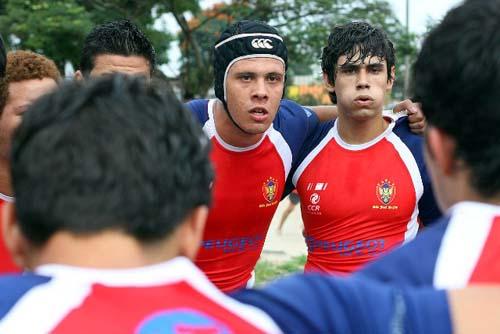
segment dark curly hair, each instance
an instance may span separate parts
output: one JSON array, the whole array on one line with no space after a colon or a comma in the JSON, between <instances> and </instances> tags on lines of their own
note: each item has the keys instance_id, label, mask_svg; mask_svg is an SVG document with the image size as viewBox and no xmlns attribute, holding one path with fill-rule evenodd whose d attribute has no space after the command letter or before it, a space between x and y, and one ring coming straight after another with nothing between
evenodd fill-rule
<instances>
[{"instance_id":1,"label":"dark curly hair","mask_svg":"<svg viewBox=\"0 0 500 334\"><path fill-rule=\"evenodd\" d=\"M14 134L11 160L14 192L16 197L16 209L23 233L34 245L42 245L57 231L67 231L74 234L87 235L109 230L123 231L141 242L163 241L196 206L209 204L211 196L209 187L212 181L213 174L208 155L209 143L200 126L173 96L164 94L137 78L113 76L83 83L71 83L37 101L25 112L22 123Z\"/></svg>"},{"instance_id":2,"label":"dark curly hair","mask_svg":"<svg viewBox=\"0 0 500 334\"><path fill-rule=\"evenodd\" d=\"M6 69L4 77L0 81L0 114L3 110L8 98L9 83L18 82L26 80L50 78L58 82L61 77L59 70L53 61L42 55L28 51L19 50L9 52L7 55Z\"/></svg>"},{"instance_id":3,"label":"dark curly hair","mask_svg":"<svg viewBox=\"0 0 500 334\"><path fill-rule=\"evenodd\" d=\"M329 83L335 84L336 73L338 58L345 54L346 58L346 64L351 62L362 61L368 57L379 57L387 61L387 74L389 80L394 79L391 70L396 61L393 43L389 39L385 32L381 29L364 22L352 22L347 24L334 27L328 38L327 44L323 49L321 60L322 71L327 75ZM337 104L337 98L335 92L330 92L329 95L332 102ZM359 50L359 56L355 59L353 59L357 54Z\"/></svg>"}]
</instances>

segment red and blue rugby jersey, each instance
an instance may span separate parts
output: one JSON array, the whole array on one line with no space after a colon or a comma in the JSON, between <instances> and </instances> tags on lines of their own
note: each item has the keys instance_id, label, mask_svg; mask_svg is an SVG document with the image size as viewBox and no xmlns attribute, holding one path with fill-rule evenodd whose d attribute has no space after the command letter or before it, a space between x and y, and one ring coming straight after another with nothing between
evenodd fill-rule
<instances>
[{"instance_id":1,"label":"red and blue rugby jersey","mask_svg":"<svg viewBox=\"0 0 500 334\"><path fill-rule=\"evenodd\" d=\"M112 270L89 269L55 265L49 265L38 267L35 274L16 275L0 277L0 333L182 333L281 333L280 329L267 315L257 308L239 303L217 290L189 260L184 258L177 258L168 262L141 268Z\"/></svg>"},{"instance_id":2,"label":"red and blue rugby jersey","mask_svg":"<svg viewBox=\"0 0 500 334\"><path fill-rule=\"evenodd\" d=\"M215 180L213 188L213 202L206 225L201 247L195 262L216 286L224 291L231 291L245 286L261 253L270 223L284 192L285 182L303 144L310 131L316 129L317 119L314 113L290 101L283 100L273 123L260 142L250 147L235 147L225 142L216 131L213 114L215 100L194 100L187 105L199 120L212 143L211 159L215 170Z\"/></svg>"},{"instance_id":3,"label":"red and blue rugby jersey","mask_svg":"<svg viewBox=\"0 0 500 334\"><path fill-rule=\"evenodd\" d=\"M5 245L5 243L2 228L0 228L0 274L6 273L19 272L22 270L13 262L12 258ZM4 218L2 213L5 202L13 202L14 198L0 193L0 220Z\"/></svg>"},{"instance_id":4,"label":"red and blue rugby jersey","mask_svg":"<svg viewBox=\"0 0 500 334\"><path fill-rule=\"evenodd\" d=\"M440 214L434 202L422 156L422 138L410 132L407 125L407 118L403 117L397 122L391 118L386 118L390 123L387 129L378 137L367 143L359 145L352 145L343 141L337 130L337 122L333 122L316 141L293 174L293 181L299 193L304 224L308 254L305 270L342 273L349 273L377 257L382 253L415 237L419 227L418 217L437 218Z\"/></svg>"},{"instance_id":5,"label":"red and blue rugby jersey","mask_svg":"<svg viewBox=\"0 0 500 334\"><path fill-rule=\"evenodd\" d=\"M447 215L421 233L415 240L383 257L360 271L357 275L373 278L382 281L400 285L421 286L433 286L437 288L461 288L473 283L500 283L500 206L491 205L477 202L462 202L452 206Z\"/></svg>"}]
</instances>

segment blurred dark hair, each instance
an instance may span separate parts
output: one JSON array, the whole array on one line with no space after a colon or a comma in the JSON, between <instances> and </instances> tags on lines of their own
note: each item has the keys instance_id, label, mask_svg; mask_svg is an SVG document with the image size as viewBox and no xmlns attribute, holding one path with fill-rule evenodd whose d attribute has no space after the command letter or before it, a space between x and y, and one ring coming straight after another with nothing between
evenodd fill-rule
<instances>
[{"instance_id":1,"label":"blurred dark hair","mask_svg":"<svg viewBox=\"0 0 500 334\"><path fill-rule=\"evenodd\" d=\"M209 204L211 196L209 188L213 175L208 156L209 143L200 126L173 96L160 93L140 79L122 76L113 76L83 83L71 83L37 101L25 112L22 123L14 135L12 155L12 172L17 212L23 234L34 244L41 245L57 232L62 231L83 235L98 233L107 230L118 230L130 235L142 242L153 242L167 237L194 207Z\"/></svg>"},{"instance_id":2,"label":"blurred dark hair","mask_svg":"<svg viewBox=\"0 0 500 334\"><path fill-rule=\"evenodd\" d=\"M368 57L379 57L386 60L388 80L393 79L391 70L395 63L395 54L393 44L382 29L374 27L367 23L363 22L352 22L347 24L334 27L328 38L327 44L323 49L321 60L322 71L327 74L328 80L333 86L335 83L337 64L339 57L345 55L347 59L345 64L352 62L362 61ZM332 102L337 104L337 98L335 92L330 92L329 95ZM359 55L355 58L359 50Z\"/></svg>"},{"instance_id":3,"label":"blurred dark hair","mask_svg":"<svg viewBox=\"0 0 500 334\"><path fill-rule=\"evenodd\" d=\"M500 194L500 138L499 134L500 122L500 109L498 105L498 98L500 90L500 0L469 0L462 5L451 10L437 27L432 30L424 42L414 68L414 83L413 88L415 99L421 102L423 111L429 124L440 129L454 138L456 142L455 157L464 161L470 170L472 186L482 195L488 197Z\"/></svg>"}]
</instances>

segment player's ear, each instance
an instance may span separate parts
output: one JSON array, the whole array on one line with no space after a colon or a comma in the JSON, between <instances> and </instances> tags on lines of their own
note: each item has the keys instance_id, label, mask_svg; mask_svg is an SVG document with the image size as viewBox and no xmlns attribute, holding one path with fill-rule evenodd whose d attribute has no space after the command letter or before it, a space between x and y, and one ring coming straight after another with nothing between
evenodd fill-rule
<instances>
[{"instance_id":1,"label":"player's ear","mask_svg":"<svg viewBox=\"0 0 500 334\"><path fill-rule=\"evenodd\" d=\"M428 153L429 159L432 159L433 162L443 175L451 175L455 170L458 163L455 157L456 144L452 137L448 135L440 129L429 125L425 136L426 146Z\"/></svg>"},{"instance_id":2,"label":"player's ear","mask_svg":"<svg viewBox=\"0 0 500 334\"><path fill-rule=\"evenodd\" d=\"M396 74L395 67L394 64L391 68L390 73L390 75L388 79L388 82L387 89L385 90L390 91L392 88L395 80Z\"/></svg>"},{"instance_id":3,"label":"player's ear","mask_svg":"<svg viewBox=\"0 0 500 334\"><path fill-rule=\"evenodd\" d=\"M20 228L15 211L15 203L5 203L2 210L1 224L3 239L3 241L13 260L19 267L24 268L29 267L29 250L30 248L29 243L23 234Z\"/></svg>"},{"instance_id":4,"label":"player's ear","mask_svg":"<svg viewBox=\"0 0 500 334\"><path fill-rule=\"evenodd\" d=\"M329 81L329 79L327 73L323 72L323 82L328 92L333 93L335 92L335 85Z\"/></svg>"},{"instance_id":5,"label":"player's ear","mask_svg":"<svg viewBox=\"0 0 500 334\"><path fill-rule=\"evenodd\" d=\"M74 74L74 79L78 81L84 80L83 73L79 70L77 70Z\"/></svg>"},{"instance_id":6,"label":"player's ear","mask_svg":"<svg viewBox=\"0 0 500 334\"><path fill-rule=\"evenodd\" d=\"M203 234L208 213L208 206L200 206L193 209L184 220L179 227L178 235L179 249L180 254L194 260L201 244Z\"/></svg>"}]
</instances>

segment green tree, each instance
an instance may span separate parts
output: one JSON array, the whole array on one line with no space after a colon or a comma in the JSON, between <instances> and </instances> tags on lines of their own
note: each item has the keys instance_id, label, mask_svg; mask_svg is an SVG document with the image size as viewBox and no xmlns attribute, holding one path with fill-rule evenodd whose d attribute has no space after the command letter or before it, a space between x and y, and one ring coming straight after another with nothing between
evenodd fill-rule
<instances>
[{"instance_id":1,"label":"green tree","mask_svg":"<svg viewBox=\"0 0 500 334\"><path fill-rule=\"evenodd\" d=\"M164 12L155 10L157 1L147 0L140 1L122 0L17 0L5 0L0 7L0 29L12 48L23 49L29 49L44 54L55 61L60 69L62 70L66 61L70 61L74 66L78 64L82 45L85 37L94 25L121 18L127 18L138 24L155 46L159 64L167 62L167 51L173 38L169 33L154 28L154 21ZM183 3L198 3L193 0Z\"/></svg>"},{"instance_id":2,"label":"green tree","mask_svg":"<svg viewBox=\"0 0 500 334\"><path fill-rule=\"evenodd\" d=\"M46 1L24 0L9 0L4 3L0 17L0 28L7 41L13 41L11 48L29 49L46 55L55 61L60 69L64 68L64 63L68 60L74 62L78 58L82 42L86 33L93 25L88 12L75 1Z\"/></svg>"}]
</instances>

